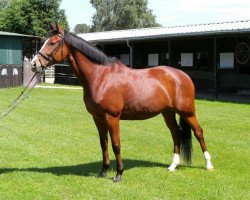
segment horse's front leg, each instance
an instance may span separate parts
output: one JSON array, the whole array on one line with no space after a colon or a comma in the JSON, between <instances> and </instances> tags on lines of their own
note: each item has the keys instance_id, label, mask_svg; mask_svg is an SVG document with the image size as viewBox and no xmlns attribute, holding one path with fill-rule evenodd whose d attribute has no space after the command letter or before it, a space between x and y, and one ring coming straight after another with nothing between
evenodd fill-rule
<instances>
[{"instance_id":1,"label":"horse's front leg","mask_svg":"<svg viewBox=\"0 0 250 200\"><path fill-rule=\"evenodd\" d=\"M123 169L123 164L121 156L121 149L120 138L120 134L119 117L114 117L107 114L106 116L106 120L107 122L110 135L111 138L113 151L115 155L117 164L117 173L115 179L114 177L114 182L120 182L121 180L122 175L124 168Z\"/></svg>"},{"instance_id":2,"label":"horse's front leg","mask_svg":"<svg viewBox=\"0 0 250 200\"><path fill-rule=\"evenodd\" d=\"M100 172L100 177L105 177L107 175L107 171L110 165L110 162L108 152L108 131L107 126L104 120L96 119L98 118L93 118L94 120L99 133L100 140L100 144L102 149L103 159L103 164L102 168Z\"/></svg>"}]
</instances>

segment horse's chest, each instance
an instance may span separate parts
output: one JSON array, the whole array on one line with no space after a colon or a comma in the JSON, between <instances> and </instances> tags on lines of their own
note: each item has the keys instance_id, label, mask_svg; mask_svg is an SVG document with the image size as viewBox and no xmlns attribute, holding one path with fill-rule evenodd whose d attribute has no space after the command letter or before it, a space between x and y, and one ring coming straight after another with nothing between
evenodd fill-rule
<instances>
[{"instance_id":1,"label":"horse's chest","mask_svg":"<svg viewBox=\"0 0 250 200\"><path fill-rule=\"evenodd\" d=\"M84 96L84 101L86 108L89 113L93 115L97 115L97 114L99 115L103 109L101 107L97 101L92 98L88 96Z\"/></svg>"},{"instance_id":2,"label":"horse's chest","mask_svg":"<svg viewBox=\"0 0 250 200\"><path fill-rule=\"evenodd\" d=\"M123 102L119 96L121 95L116 95L108 94L110 95L104 94L94 94L90 95L86 95L84 98L84 101L88 112L94 116L103 117L106 113L110 114L114 116L118 116L120 113L122 109Z\"/></svg>"}]
</instances>

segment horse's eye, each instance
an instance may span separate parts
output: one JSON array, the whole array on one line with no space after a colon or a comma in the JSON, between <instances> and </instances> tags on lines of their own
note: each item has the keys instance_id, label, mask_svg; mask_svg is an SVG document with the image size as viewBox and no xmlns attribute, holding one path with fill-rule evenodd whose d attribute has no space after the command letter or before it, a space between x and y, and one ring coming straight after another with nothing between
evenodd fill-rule
<instances>
[{"instance_id":1,"label":"horse's eye","mask_svg":"<svg viewBox=\"0 0 250 200\"><path fill-rule=\"evenodd\" d=\"M56 44L53 42L51 42L50 45L53 46Z\"/></svg>"}]
</instances>

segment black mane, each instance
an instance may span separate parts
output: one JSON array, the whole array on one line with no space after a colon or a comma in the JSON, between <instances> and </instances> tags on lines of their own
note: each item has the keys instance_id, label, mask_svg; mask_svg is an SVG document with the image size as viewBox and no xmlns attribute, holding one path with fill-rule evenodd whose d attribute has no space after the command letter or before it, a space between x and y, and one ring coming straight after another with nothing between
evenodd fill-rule
<instances>
[{"instance_id":1,"label":"black mane","mask_svg":"<svg viewBox=\"0 0 250 200\"><path fill-rule=\"evenodd\" d=\"M81 38L77 36L66 31L65 32L64 37L65 41L78 50L94 63L102 65L107 65L119 61L115 58L109 57L106 55L99 49L92 44Z\"/></svg>"}]
</instances>

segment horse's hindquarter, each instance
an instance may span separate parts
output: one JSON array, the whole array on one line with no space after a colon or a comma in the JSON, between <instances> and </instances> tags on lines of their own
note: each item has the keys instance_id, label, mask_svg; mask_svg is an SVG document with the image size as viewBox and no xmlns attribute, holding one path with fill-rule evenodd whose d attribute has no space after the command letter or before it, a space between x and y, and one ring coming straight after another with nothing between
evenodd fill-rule
<instances>
[{"instance_id":1,"label":"horse's hindquarter","mask_svg":"<svg viewBox=\"0 0 250 200\"><path fill-rule=\"evenodd\" d=\"M195 110L194 100L195 98L195 90L194 85L191 79L187 74L180 70L174 68L168 67L166 67L169 73L170 75L171 73L171 78L175 83L175 88L174 95L172 98L172 105L174 110L178 113L194 114Z\"/></svg>"}]
</instances>

